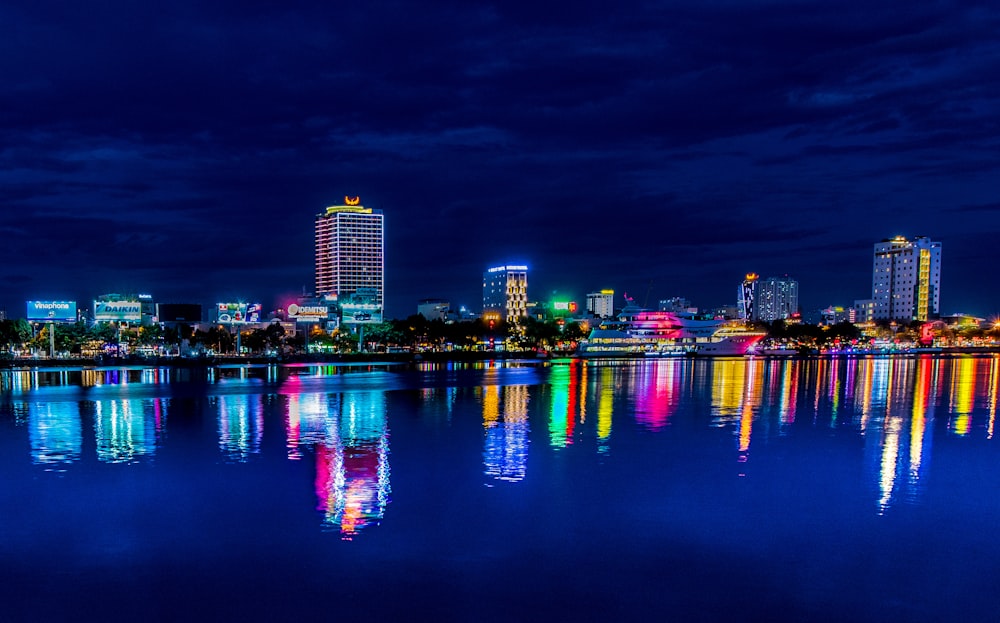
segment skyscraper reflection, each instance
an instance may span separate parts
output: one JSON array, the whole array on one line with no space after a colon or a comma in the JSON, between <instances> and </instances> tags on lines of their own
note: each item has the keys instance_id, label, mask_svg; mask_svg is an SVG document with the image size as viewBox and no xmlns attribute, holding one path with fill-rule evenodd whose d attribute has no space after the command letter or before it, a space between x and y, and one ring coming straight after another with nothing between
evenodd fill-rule
<instances>
[{"instance_id":1,"label":"skyscraper reflection","mask_svg":"<svg viewBox=\"0 0 1000 623\"><path fill-rule=\"evenodd\" d=\"M790 425L795 422L799 386L798 376L799 377L800 362L794 360L781 362L782 366L781 371L779 418L782 428Z\"/></svg>"},{"instance_id":2,"label":"skyscraper reflection","mask_svg":"<svg viewBox=\"0 0 1000 623\"><path fill-rule=\"evenodd\" d=\"M935 377L935 360L926 357L915 360L878 359L872 363L873 386L883 390L872 397L872 404L879 405L862 432L866 439L866 452L872 456L877 485L877 506L879 514L883 514L899 499L911 502L919 498L930 457L934 411Z\"/></svg>"},{"instance_id":3,"label":"skyscraper reflection","mask_svg":"<svg viewBox=\"0 0 1000 623\"><path fill-rule=\"evenodd\" d=\"M968 357L964 357L952 362L953 369L951 377L950 396L951 411L950 428L954 434L961 436L969 434L971 426L971 418L974 405L976 374L976 364L981 360Z\"/></svg>"},{"instance_id":4,"label":"skyscraper reflection","mask_svg":"<svg viewBox=\"0 0 1000 623\"><path fill-rule=\"evenodd\" d=\"M713 423L722 426L736 425L738 462L745 463L748 458L754 422L760 409L765 387L764 377L767 363L759 359L726 359L712 362L712 403Z\"/></svg>"},{"instance_id":5,"label":"skyscraper reflection","mask_svg":"<svg viewBox=\"0 0 1000 623\"><path fill-rule=\"evenodd\" d=\"M512 385L502 387L503 416L501 421L498 417L499 386L491 386L484 388L483 410L484 442L484 473L493 479L514 482L523 480L526 474L529 439L528 406L529 400L528 387L523 385Z\"/></svg>"},{"instance_id":6,"label":"skyscraper reflection","mask_svg":"<svg viewBox=\"0 0 1000 623\"><path fill-rule=\"evenodd\" d=\"M350 540L358 531L382 518L389 500L390 493L388 456L389 452L385 397L384 392L352 392L329 397L330 409L322 420L325 435L322 441L316 444L316 469L315 488L318 501L317 509L323 513L324 524L339 531L345 540Z\"/></svg>"}]
</instances>

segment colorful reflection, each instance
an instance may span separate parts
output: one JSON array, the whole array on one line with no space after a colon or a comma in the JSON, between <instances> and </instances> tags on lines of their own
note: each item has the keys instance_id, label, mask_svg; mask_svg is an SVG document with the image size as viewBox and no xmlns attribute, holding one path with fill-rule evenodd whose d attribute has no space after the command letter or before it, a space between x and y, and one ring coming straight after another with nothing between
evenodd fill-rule
<instances>
[{"instance_id":1,"label":"colorful reflection","mask_svg":"<svg viewBox=\"0 0 1000 623\"><path fill-rule=\"evenodd\" d=\"M721 426L735 425L737 438L737 459L739 463L747 463L755 419L760 409L766 385L764 373L775 370L768 366L768 362L757 359L731 359L712 362L712 404L713 422ZM745 472L741 471L739 475L744 476Z\"/></svg>"},{"instance_id":2,"label":"colorful reflection","mask_svg":"<svg viewBox=\"0 0 1000 623\"><path fill-rule=\"evenodd\" d=\"M345 540L350 540L363 528L377 522L383 517L390 495L388 456L389 452L385 397L384 392L354 392L341 395L333 395L328 398L329 409L322 418L321 426L309 425L310 429L316 430L320 428L325 432L324 439L316 445L316 469L315 488L318 501L317 509L323 513L324 524L339 531Z\"/></svg>"},{"instance_id":3,"label":"colorful reflection","mask_svg":"<svg viewBox=\"0 0 1000 623\"><path fill-rule=\"evenodd\" d=\"M884 514L899 500L912 502L918 499L923 489L931 452L938 361L927 357L916 360L881 359L870 362L872 385L881 388L883 393L872 396L869 404L877 405L877 409L868 413L862 433L866 436L866 454L869 454L877 490L877 508L879 514ZM867 374L862 363L858 374Z\"/></svg>"},{"instance_id":4,"label":"colorful reflection","mask_svg":"<svg viewBox=\"0 0 1000 623\"><path fill-rule=\"evenodd\" d=\"M74 462L80 459L83 437L79 403L58 403L28 403L28 426L32 460L34 464L45 465L58 471L60 465Z\"/></svg>"},{"instance_id":5,"label":"colorful reflection","mask_svg":"<svg viewBox=\"0 0 1000 623\"><path fill-rule=\"evenodd\" d=\"M99 401L91 403L93 410L97 457L100 461L114 463L131 463L145 456L150 456L155 453L157 433L157 416L159 412L162 423L162 402L158 400L117 400Z\"/></svg>"},{"instance_id":6,"label":"colorful reflection","mask_svg":"<svg viewBox=\"0 0 1000 623\"><path fill-rule=\"evenodd\" d=\"M614 402L614 398L618 388L612 369L608 367L603 367L600 372L598 391L597 422L597 443L598 453L606 455L609 451L609 442L612 430L612 425Z\"/></svg>"},{"instance_id":7,"label":"colorful reflection","mask_svg":"<svg viewBox=\"0 0 1000 623\"><path fill-rule=\"evenodd\" d=\"M286 446L288 460L300 460L302 456L301 446L310 447L324 442L337 434L330 428L336 425L337 420L329 418L330 408L329 395L317 393L300 394L292 393L286 395L288 403L285 412Z\"/></svg>"},{"instance_id":8,"label":"colorful reflection","mask_svg":"<svg viewBox=\"0 0 1000 623\"><path fill-rule=\"evenodd\" d=\"M975 390L977 377L976 370L979 359L965 357L953 362L950 391L951 417L949 427L954 434L961 436L968 435L970 431L972 415L975 399Z\"/></svg>"},{"instance_id":9,"label":"colorful reflection","mask_svg":"<svg viewBox=\"0 0 1000 623\"><path fill-rule=\"evenodd\" d=\"M570 398L571 386L576 382L570 366L566 365L553 366L549 381L551 390L551 409L549 421L549 429L550 445L555 449L560 449L572 444L572 429L573 417Z\"/></svg>"},{"instance_id":10,"label":"colorful reflection","mask_svg":"<svg viewBox=\"0 0 1000 623\"><path fill-rule=\"evenodd\" d=\"M19 393L28 391L38 386L37 377L38 373L37 370L0 370L0 391L5 392Z\"/></svg>"},{"instance_id":11,"label":"colorful reflection","mask_svg":"<svg viewBox=\"0 0 1000 623\"><path fill-rule=\"evenodd\" d=\"M484 472L489 478L511 482L521 481L525 478L528 453L529 437L528 409L529 399L528 387L521 384L502 387L503 416L499 419L496 405L499 400L500 388L496 386L484 387L483 408L483 424L485 433L484 448Z\"/></svg>"},{"instance_id":12,"label":"colorful reflection","mask_svg":"<svg viewBox=\"0 0 1000 623\"><path fill-rule=\"evenodd\" d=\"M419 388L406 395L421 404L421 413L444 425L465 415L465 400L474 393L481 409L483 472L489 484L525 480L532 416L546 420L550 448L561 451L593 434L598 454L609 454L614 411L631 406L638 432L664 431L673 425L716 427L737 452L740 476L746 474L749 456L792 441L792 437L821 430L823 436L854 435L863 448L864 494L874 512L884 513L923 494L935 442L966 444L972 439L993 439L1000 388L1000 356L922 356L816 358L784 361L771 359L659 360L622 363L558 362L550 368L548 385L502 385L513 377L508 370L482 367L482 384ZM305 389L323 386L310 376L323 368L287 377L279 394L241 392L247 383L228 383L225 378L208 389L209 401L217 410L217 444L227 461L245 462L264 453L264 429L268 414L284 420L285 448L273 445L279 455L295 461L316 453L315 491L324 523L349 538L383 516L389 500L387 394L381 389L328 394ZM169 399L109 399L149 392L134 385L172 384L161 369L69 371L68 382L86 386L73 402L58 373L7 370L3 375L5 411L28 438L31 462L47 469L65 469L95 449L98 461L124 464L155 456L168 420ZM636 431L629 427L617 433L627 447ZM14 391L30 392L30 397L11 400ZM670 443L674 435L663 435L663 443ZM154 391L172 393L174 386ZM225 374L244 374L234 368Z\"/></svg>"},{"instance_id":13,"label":"colorful reflection","mask_svg":"<svg viewBox=\"0 0 1000 623\"><path fill-rule=\"evenodd\" d=\"M251 455L259 454L263 435L264 421L262 397L256 394L247 394L243 395L227 395L219 396L215 405L218 410L218 425L219 447L226 459L235 462L246 462Z\"/></svg>"},{"instance_id":14,"label":"colorful reflection","mask_svg":"<svg viewBox=\"0 0 1000 623\"><path fill-rule=\"evenodd\" d=\"M635 371L632 393L635 397L636 421L651 432L658 432L668 425L671 416L678 404L678 396L681 385L681 374L686 362L674 360L655 361Z\"/></svg>"},{"instance_id":15,"label":"colorful reflection","mask_svg":"<svg viewBox=\"0 0 1000 623\"><path fill-rule=\"evenodd\" d=\"M783 429L795 423L799 386L799 375L800 361L785 361L779 373L773 374L776 379L780 374L779 407L779 418Z\"/></svg>"}]
</instances>

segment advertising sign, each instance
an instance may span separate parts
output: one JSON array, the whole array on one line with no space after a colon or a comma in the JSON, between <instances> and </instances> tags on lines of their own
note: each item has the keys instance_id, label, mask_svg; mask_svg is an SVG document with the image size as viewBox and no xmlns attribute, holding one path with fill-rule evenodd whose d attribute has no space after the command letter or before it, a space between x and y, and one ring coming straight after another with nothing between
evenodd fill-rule
<instances>
[{"instance_id":1,"label":"advertising sign","mask_svg":"<svg viewBox=\"0 0 1000 623\"><path fill-rule=\"evenodd\" d=\"M108 300L104 301L94 301L94 319L98 322L139 322L141 319L141 303L137 300Z\"/></svg>"},{"instance_id":2,"label":"advertising sign","mask_svg":"<svg viewBox=\"0 0 1000 623\"><path fill-rule=\"evenodd\" d=\"M377 323L382 322L382 311L380 306L372 304L352 304L348 303L341 306L343 321L344 324L356 324Z\"/></svg>"},{"instance_id":3,"label":"advertising sign","mask_svg":"<svg viewBox=\"0 0 1000 623\"><path fill-rule=\"evenodd\" d=\"M347 297L346 301L341 303L341 313L344 325L375 323L380 323L383 319L382 305L378 303L378 291L372 288L358 288L358 290Z\"/></svg>"},{"instance_id":4,"label":"advertising sign","mask_svg":"<svg viewBox=\"0 0 1000 623\"><path fill-rule=\"evenodd\" d=\"M256 323L260 321L262 305L258 303L249 304L247 303L219 303L217 306L217 322L225 324Z\"/></svg>"},{"instance_id":5,"label":"advertising sign","mask_svg":"<svg viewBox=\"0 0 1000 623\"><path fill-rule=\"evenodd\" d=\"M75 322L77 319L77 307L75 301L26 301L27 309L26 318L30 321L44 321Z\"/></svg>"},{"instance_id":6,"label":"advertising sign","mask_svg":"<svg viewBox=\"0 0 1000 623\"><path fill-rule=\"evenodd\" d=\"M326 320L329 316L329 308L324 305L301 305L293 303L287 306L287 314L289 319L293 319L299 322L318 322Z\"/></svg>"}]
</instances>

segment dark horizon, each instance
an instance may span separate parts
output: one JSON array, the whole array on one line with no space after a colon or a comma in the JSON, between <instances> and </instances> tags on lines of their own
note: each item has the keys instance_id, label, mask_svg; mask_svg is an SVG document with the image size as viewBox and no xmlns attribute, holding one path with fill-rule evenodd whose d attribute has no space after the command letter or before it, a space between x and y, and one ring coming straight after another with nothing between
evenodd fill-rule
<instances>
[{"instance_id":1,"label":"dark horizon","mask_svg":"<svg viewBox=\"0 0 1000 623\"><path fill-rule=\"evenodd\" d=\"M0 62L6 79L0 87L0 233L0 308L18 318L27 299L71 299L86 307L94 296L110 292L149 292L160 302L260 301L269 309L313 286L313 217L348 194L385 212L387 318L412 315L420 298L440 298L478 310L482 270L506 262L528 264L530 297L543 302L557 292L581 302L587 292L607 288L650 302L681 295L702 309L735 303L736 287L746 273L797 278L804 312L871 297L872 245L885 238L927 236L943 244L941 314L963 312L989 318L1000 315L1000 294L985 281L1000 228L1000 185L996 183L1000 130L1000 9L987 3L944 2L935 5L797 2L598 5L591 3L469 5L442 1L413 6L246 5L177 3L158 8L111 2L97 6L17 2L0 7Z\"/></svg>"}]
</instances>

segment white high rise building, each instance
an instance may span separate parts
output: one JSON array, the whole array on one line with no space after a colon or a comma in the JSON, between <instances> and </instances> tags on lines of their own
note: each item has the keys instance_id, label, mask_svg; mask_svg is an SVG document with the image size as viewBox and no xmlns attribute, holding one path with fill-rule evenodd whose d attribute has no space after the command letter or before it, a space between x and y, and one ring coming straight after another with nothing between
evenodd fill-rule
<instances>
[{"instance_id":1,"label":"white high rise building","mask_svg":"<svg viewBox=\"0 0 1000 623\"><path fill-rule=\"evenodd\" d=\"M350 299L380 311L384 303L384 226L382 211L361 206L359 198L345 197L345 205L331 206L315 217L315 287L317 296L335 295L342 303Z\"/></svg>"},{"instance_id":2,"label":"white high rise building","mask_svg":"<svg viewBox=\"0 0 1000 623\"><path fill-rule=\"evenodd\" d=\"M941 243L932 241L926 237L918 237L912 240L899 236L874 244L872 295L875 320L893 320L907 322L915 320L926 320L937 317L940 312Z\"/></svg>"}]
</instances>

